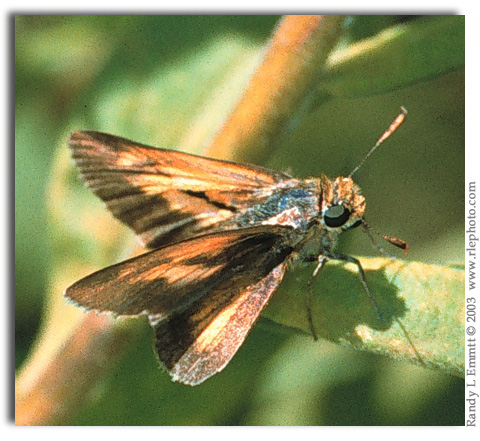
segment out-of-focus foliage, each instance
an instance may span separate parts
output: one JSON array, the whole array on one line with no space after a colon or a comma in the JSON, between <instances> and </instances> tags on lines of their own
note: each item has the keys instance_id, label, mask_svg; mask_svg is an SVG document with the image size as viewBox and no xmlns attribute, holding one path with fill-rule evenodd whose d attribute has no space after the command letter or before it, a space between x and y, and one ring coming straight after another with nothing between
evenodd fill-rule
<instances>
[{"instance_id":1,"label":"out-of-focus foliage","mask_svg":"<svg viewBox=\"0 0 480 441\"><path fill-rule=\"evenodd\" d=\"M37 331L52 275L70 255L80 255L99 267L118 258L118 243L102 253L94 246L96 232L82 240L71 233L81 214L102 213L102 205L78 184L74 200L84 200L86 205L64 206L62 216L47 210L62 210L56 199L61 181L53 171L68 167L68 161L58 166L68 131L80 129L102 130L150 144L200 152L237 97L278 18L265 16L134 16L130 17L90 16L18 16L15 24L15 155L16 195L15 317L17 366L23 362ZM67 424L210 425L248 424L407 425L463 425L463 382L456 378L322 342L314 343L310 336L294 336L268 323L259 323L226 369L196 389L171 383L167 374L158 368L152 350L152 333L145 324L144 335L96 392L94 401ZM435 42L434 33L450 19L457 27L456 39L461 40L463 17L426 17L402 23L408 33L409 26L430 31L419 33L419 47L428 40L444 59L452 61L444 71L412 80L408 71L409 87L390 87L388 93L352 99L334 98L308 115L284 141L267 166L302 176L349 174L403 104L410 111L405 125L366 163L356 177L367 198L367 218L376 230L404 238L410 245L409 259L444 264L463 263L464 139L464 72L450 46ZM345 45L396 27L404 17L353 17L346 27ZM378 253L359 231L344 239L341 251L355 255L374 255ZM107 213L98 229L108 242ZM77 179L73 167L67 174L70 181ZM305 278L299 276L298 284L305 286ZM321 287L321 275L315 283ZM399 53L400 60L409 54ZM49 294L60 297L60 291Z\"/></svg>"}]
</instances>

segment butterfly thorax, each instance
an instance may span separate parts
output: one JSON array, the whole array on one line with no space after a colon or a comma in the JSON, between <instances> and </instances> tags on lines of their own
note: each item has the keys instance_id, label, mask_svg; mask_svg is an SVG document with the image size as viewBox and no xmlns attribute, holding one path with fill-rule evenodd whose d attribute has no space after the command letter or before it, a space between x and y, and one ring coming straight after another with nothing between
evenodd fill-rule
<instances>
[{"instance_id":1,"label":"butterfly thorax","mask_svg":"<svg viewBox=\"0 0 480 441\"><path fill-rule=\"evenodd\" d=\"M302 181L292 179L288 186L279 187L267 198L261 203L240 213L235 219L236 225L245 228L253 226L268 225L285 226L290 228L298 234L305 234L314 222L316 224L319 214L320 203L319 196L319 180L315 179Z\"/></svg>"},{"instance_id":2,"label":"butterfly thorax","mask_svg":"<svg viewBox=\"0 0 480 441\"><path fill-rule=\"evenodd\" d=\"M290 228L289 241L302 255L317 254L333 249L338 237L342 232L360 225L365 209L365 199L361 193L359 187L349 178L340 177L333 179L322 176L318 178L299 180L292 179L286 186L280 186L263 200L253 207L239 213L229 220L237 228L248 228L254 226L267 225L284 226Z\"/></svg>"}]
</instances>

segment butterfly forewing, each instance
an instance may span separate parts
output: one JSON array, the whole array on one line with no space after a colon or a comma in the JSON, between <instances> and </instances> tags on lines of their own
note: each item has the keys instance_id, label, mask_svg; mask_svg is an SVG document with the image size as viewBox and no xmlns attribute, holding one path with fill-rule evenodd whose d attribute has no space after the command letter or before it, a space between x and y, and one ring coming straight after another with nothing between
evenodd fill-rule
<instances>
[{"instance_id":1,"label":"butterfly forewing","mask_svg":"<svg viewBox=\"0 0 480 441\"><path fill-rule=\"evenodd\" d=\"M87 185L100 197L115 216L134 230L146 246L153 248L176 242L218 229L239 211L257 205L267 198L277 189L294 181L290 176L260 167L209 159L174 151L149 147L114 136L92 131L74 132L70 137L69 144L73 152L73 157Z\"/></svg>"}]
</instances>

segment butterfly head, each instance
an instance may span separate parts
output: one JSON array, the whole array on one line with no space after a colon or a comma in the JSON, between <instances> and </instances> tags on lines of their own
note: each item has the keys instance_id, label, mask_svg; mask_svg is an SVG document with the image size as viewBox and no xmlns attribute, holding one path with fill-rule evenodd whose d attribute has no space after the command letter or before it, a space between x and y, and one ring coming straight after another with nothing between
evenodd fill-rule
<instances>
[{"instance_id":1,"label":"butterfly head","mask_svg":"<svg viewBox=\"0 0 480 441\"><path fill-rule=\"evenodd\" d=\"M359 226L362 222L363 217L365 210L365 199L361 192L359 187L353 182L351 178L339 177L334 180L330 180L326 178L322 180L321 205L321 221L323 226L330 231L341 232Z\"/></svg>"}]
</instances>

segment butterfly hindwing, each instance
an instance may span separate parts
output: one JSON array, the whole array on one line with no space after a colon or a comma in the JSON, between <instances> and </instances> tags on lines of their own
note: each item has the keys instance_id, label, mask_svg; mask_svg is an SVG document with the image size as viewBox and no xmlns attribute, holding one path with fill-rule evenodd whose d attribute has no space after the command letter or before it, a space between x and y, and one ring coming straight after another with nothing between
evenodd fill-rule
<instances>
[{"instance_id":1,"label":"butterfly hindwing","mask_svg":"<svg viewBox=\"0 0 480 441\"><path fill-rule=\"evenodd\" d=\"M93 131L73 132L68 140L74 159L86 184L100 197L115 216L134 230L145 245L152 248L183 240L218 229L239 211L257 205L270 196L279 186L292 185L293 180L290 176L260 167L204 158L170 150L153 148L132 142L122 138Z\"/></svg>"},{"instance_id":2,"label":"butterfly hindwing","mask_svg":"<svg viewBox=\"0 0 480 441\"><path fill-rule=\"evenodd\" d=\"M286 268L286 260L273 267L265 277L241 289L224 285L220 286L186 310L172 316L167 319L155 324L155 318L151 317L156 333L156 349L160 362L166 366L174 380L191 385L197 385L224 368L239 348L264 307L281 282ZM233 292L228 290L234 288Z\"/></svg>"},{"instance_id":3,"label":"butterfly hindwing","mask_svg":"<svg viewBox=\"0 0 480 441\"><path fill-rule=\"evenodd\" d=\"M168 317L184 309L203 298L210 298L219 291L223 291L221 300L226 302L252 284L261 280L276 266L287 258L292 250L286 237L290 228L266 226L207 234L149 252L96 272L76 282L65 291L65 296L78 305L89 310L106 311L119 315L136 315L140 314L155 315L157 321Z\"/></svg>"}]
</instances>

